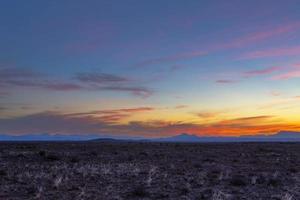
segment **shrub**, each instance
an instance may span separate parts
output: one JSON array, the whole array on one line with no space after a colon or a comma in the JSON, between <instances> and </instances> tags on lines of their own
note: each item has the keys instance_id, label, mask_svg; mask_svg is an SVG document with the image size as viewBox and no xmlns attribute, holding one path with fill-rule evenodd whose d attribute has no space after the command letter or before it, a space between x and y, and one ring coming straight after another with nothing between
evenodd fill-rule
<instances>
[{"instance_id":1,"label":"shrub","mask_svg":"<svg viewBox=\"0 0 300 200\"><path fill-rule=\"evenodd\" d=\"M70 160L70 162L75 163L79 162L79 159L76 157L72 157Z\"/></svg>"},{"instance_id":2,"label":"shrub","mask_svg":"<svg viewBox=\"0 0 300 200\"><path fill-rule=\"evenodd\" d=\"M244 181L245 177L241 176L235 176L230 180L230 184L233 186L240 187L246 186L247 185L245 179Z\"/></svg>"},{"instance_id":3,"label":"shrub","mask_svg":"<svg viewBox=\"0 0 300 200\"><path fill-rule=\"evenodd\" d=\"M0 177L8 175L7 174L7 172L5 170L1 169L0 170Z\"/></svg>"},{"instance_id":4,"label":"shrub","mask_svg":"<svg viewBox=\"0 0 300 200\"><path fill-rule=\"evenodd\" d=\"M40 156L45 157L46 156L46 152L43 150L39 151L38 153Z\"/></svg>"},{"instance_id":5,"label":"shrub","mask_svg":"<svg viewBox=\"0 0 300 200\"><path fill-rule=\"evenodd\" d=\"M49 161L57 161L61 159L56 155L52 154L51 154L49 156L48 154L45 158Z\"/></svg>"},{"instance_id":6,"label":"shrub","mask_svg":"<svg viewBox=\"0 0 300 200\"><path fill-rule=\"evenodd\" d=\"M141 185L133 189L133 191L131 193L132 196L137 197L144 197L148 196L148 192L147 192L145 187Z\"/></svg>"}]
</instances>

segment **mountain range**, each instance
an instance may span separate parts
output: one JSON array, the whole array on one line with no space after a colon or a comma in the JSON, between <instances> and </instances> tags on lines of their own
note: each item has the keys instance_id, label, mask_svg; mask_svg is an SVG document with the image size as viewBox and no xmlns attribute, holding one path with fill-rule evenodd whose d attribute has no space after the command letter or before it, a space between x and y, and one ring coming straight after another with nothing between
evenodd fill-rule
<instances>
[{"instance_id":1,"label":"mountain range","mask_svg":"<svg viewBox=\"0 0 300 200\"><path fill-rule=\"evenodd\" d=\"M150 139L141 137L112 136L108 135L58 135L60 134L53 135L45 133L43 134L30 134L17 136L9 135L0 135L0 141L129 141L152 142L300 142L300 132L288 131L281 131L277 133L272 135L251 135L231 137L225 136L199 136L191 134L185 133L169 137L155 138Z\"/></svg>"},{"instance_id":2,"label":"mountain range","mask_svg":"<svg viewBox=\"0 0 300 200\"><path fill-rule=\"evenodd\" d=\"M288 131L281 131L277 133L272 135L251 135L231 137L225 136L198 136L190 134L185 133L178 135L170 137L154 139L151 141L162 142L292 142L299 141L300 143L300 132Z\"/></svg>"}]
</instances>

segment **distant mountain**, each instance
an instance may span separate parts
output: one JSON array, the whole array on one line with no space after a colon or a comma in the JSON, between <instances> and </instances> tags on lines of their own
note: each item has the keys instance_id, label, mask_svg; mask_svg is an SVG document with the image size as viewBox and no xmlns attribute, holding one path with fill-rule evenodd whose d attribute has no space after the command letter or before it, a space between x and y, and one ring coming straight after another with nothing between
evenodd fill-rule
<instances>
[{"instance_id":1,"label":"distant mountain","mask_svg":"<svg viewBox=\"0 0 300 200\"><path fill-rule=\"evenodd\" d=\"M233 141L237 139L237 137L202 137L191 134L183 133L182 134L174 136L169 137L152 139L151 141L158 142L226 142Z\"/></svg>"},{"instance_id":2,"label":"distant mountain","mask_svg":"<svg viewBox=\"0 0 300 200\"><path fill-rule=\"evenodd\" d=\"M108 135L101 135L89 134L75 135L51 134L46 133L43 133L39 134L33 134L17 135L19 136L4 134L0 134L0 141L87 141L99 139L105 140L126 140L130 139L131 140L137 140L144 139L141 137L134 137L122 136L114 135L116 136Z\"/></svg>"},{"instance_id":3,"label":"distant mountain","mask_svg":"<svg viewBox=\"0 0 300 200\"><path fill-rule=\"evenodd\" d=\"M153 141L157 141L164 142L162 141L175 142L200 142L200 137L198 137L198 136L185 133L178 135L164 138L152 139Z\"/></svg>"},{"instance_id":4,"label":"distant mountain","mask_svg":"<svg viewBox=\"0 0 300 200\"><path fill-rule=\"evenodd\" d=\"M43 134L30 134L17 136L7 135L0 135L0 141L81 141L108 142L126 142L130 141L149 142L300 142L300 132L288 131L281 131L277 133L272 135L249 135L237 137L213 136L198 136L191 134L184 133L177 135L169 137L158 138L150 139L146 139L142 137L117 136L105 135L92 135L94 134L86 135L61 135L59 134L53 135L45 133Z\"/></svg>"},{"instance_id":5,"label":"distant mountain","mask_svg":"<svg viewBox=\"0 0 300 200\"><path fill-rule=\"evenodd\" d=\"M97 135L63 135L57 134L53 135L46 133L42 133L44 134L35 134L17 135L19 136L5 134L1 135L0 136L0 141L82 141L94 139L99 138L99 136Z\"/></svg>"},{"instance_id":6,"label":"distant mountain","mask_svg":"<svg viewBox=\"0 0 300 200\"><path fill-rule=\"evenodd\" d=\"M281 131L277 133L272 135L253 135L234 137L225 137L227 136L219 137L215 136L209 137L204 136L202 137L194 135L184 133L182 134L170 137L161 138L153 139L150 141L159 142L294 142L299 141L300 143L300 132L286 131Z\"/></svg>"}]
</instances>

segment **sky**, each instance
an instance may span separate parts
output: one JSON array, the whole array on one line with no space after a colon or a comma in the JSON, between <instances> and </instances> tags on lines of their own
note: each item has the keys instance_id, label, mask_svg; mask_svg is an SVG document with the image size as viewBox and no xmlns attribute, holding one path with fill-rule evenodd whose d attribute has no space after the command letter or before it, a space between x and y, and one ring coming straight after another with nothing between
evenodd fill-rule
<instances>
[{"instance_id":1,"label":"sky","mask_svg":"<svg viewBox=\"0 0 300 200\"><path fill-rule=\"evenodd\" d=\"M92 0L82 1L55 0L51 1L37 0L1 0L0 8L0 133L14 135L46 133L53 134L97 134L149 137L171 136L181 133L188 133L203 136L231 136L265 134L272 134L282 130L300 131L300 5L298 0L200 0L167 0L161 1L125 0Z\"/></svg>"}]
</instances>

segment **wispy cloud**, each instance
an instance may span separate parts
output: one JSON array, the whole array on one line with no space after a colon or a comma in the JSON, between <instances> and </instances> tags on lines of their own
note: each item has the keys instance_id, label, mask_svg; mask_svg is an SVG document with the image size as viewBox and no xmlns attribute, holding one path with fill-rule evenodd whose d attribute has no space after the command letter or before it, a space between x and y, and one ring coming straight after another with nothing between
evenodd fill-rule
<instances>
[{"instance_id":1,"label":"wispy cloud","mask_svg":"<svg viewBox=\"0 0 300 200\"><path fill-rule=\"evenodd\" d=\"M300 30L300 22L291 22L284 25L277 26L273 27L269 27L268 29L264 30L260 30L256 31L243 36L237 37L227 42L223 42L218 44L211 44L204 48L198 50L188 51L181 53L145 60L136 64L135 67L142 67L159 64L163 63L172 62L200 57L210 54L225 50L242 48L248 46L250 46L258 42L269 40L280 36L286 34L294 32ZM279 49L258 51L247 53L241 56L240 55L240 59L247 59L271 56L288 55L292 55L299 54L300 48L298 47L293 48Z\"/></svg>"},{"instance_id":2,"label":"wispy cloud","mask_svg":"<svg viewBox=\"0 0 300 200\"><path fill-rule=\"evenodd\" d=\"M46 90L61 91L78 91L82 90L91 91L113 91L128 92L134 95L139 97L146 98L152 95L154 91L147 88L141 86L137 83L127 78L111 74L103 73L80 73L76 74L75 78L71 79L61 80L57 80L46 75L41 73L38 73L29 69L9 68L0 69L0 87L4 89L13 87L34 88Z\"/></svg>"},{"instance_id":3,"label":"wispy cloud","mask_svg":"<svg viewBox=\"0 0 300 200\"><path fill-rule=\"evenodd\" d=\"M197 115L196 116L200 117L201 119L205 119L205 120L214 118L220 115L222 113L218 112L199 112L195 114Z\"/></svg>"},{"instance_id":4,"label":"wispy cloud","mask_svg":"<svg viewBox=\"0 0 300 200\"><path fill-rule=\"evenodd\" d=\"M296 31L300 29L300 22L292 22L287 24L274 27L271 27L266 30L259 31L248 34L249 35L242 36L231 41L227 43L221 44L214 47L216 49L221 49L240 48L246 46L255 44L255 43L274 38L280 36L284 34L289 33Z\"/></svg>"},{"instance_id":5,"label":"wispy cloud","mask_svg":"<svg viewBox=\"0 0 300 200\"><path fill-rule=\"evenodd\" d=\"M144 98L148 98L149 97L154 93L154 91L147 88L142 87L126 86L107 86L103 87L96 87L100 90L117 91L123 91L132 93L134 95L139 96Z\"/></svg>"},{"instance_id":6,"label":"wispy cloud","mask_svg":"<svg viewBox=\"0 0 300 200\"><path fill-rule=\"evenodd\" d=\"M66 114L65 116L70 117L84 117L82 116L89 117L96 117L97 119L102 121L106 123L116 123L120 122L120 120L127 118L137 113L141 113L148 112L155 110L155 108L151 107L137 107L135 108L116 109L110 110L101 110L93 111L89 112L77 113Z\"/></svg>"},{"instance_id":7,"label":"wispy cloud","mask_svg":"<svg viewBox=\"0 0 300 200\"><path fill-rule=\"evenodd\" d=\"M263 121L271 119L275 116L262 115L260 116L256 116L246 117L238 118L227 120L220 122L222 124L242 124L251 122L258 123L262 121L265 122Z\"/></svg>"},{"instance_id":8,"label":"wispy cloud","mask_svg":"<svg viewBox=\"0 0 300 200\"><path fill-rule=\"evenodd\" d=\"M269 57L277 57L288 56L292 56L299 55L300 53L300 46L293 46L291 47L274 48L270 49L260 50L246 53L239 56L239 59L253 59Z\"/></svg>"},{"instance_id":9,"label":"wispy cloud","mask_svg":"<svg viewBox=\"0 0 300 200\"><path fill-rule=\"evenodd\" d=\"M180 109L187 108L189 106L187 105L178 105L174 107L176 108L174 109Z\"/></svg>"},{"instance_id":10,"label":"wispy cloud","mask_svg":"<svg viewBox=\"0 0 300 200\"><path fill-rule=\"evenodd\" d=\"M294 78L299 78L300 76L300 69L293 69L295 70L291 70L287 72L277 75L272 77L273 80L286 80Z\"/></svg>"},{"instance_id":11,"label":"wispy cloud","mask_svg":"<svg viewBox=\"0 0 300 200\"><path fill-rule=\"evenodd\" d=\"M118 83L128 82L130 80L127 78L111 74L101 73L78 73L75 78L80 81L82 82L89 83L105 84Z\"/></svg>"},{"instance_id":12,"label":"wispy cloud","mask_svg":"<svg viewBox=\"0 0 300 200\"><path fill-rule=\"evenodd\" d=\"M270 67L262 69L255 70L249 71L247 71L243 74L247 77L257 76L261 75L265 75L273 73L279 71L283 69L282 67L274 66L272 67Z\"/></svg>"},{"instance_id":13,"label":"wispy cloud","mask_svg":"<svg viewBox=\"0 0 300 200\"><path fill-rule=\"evenodd\" d=\"M81 86L75 83L70 83L65 81L49 80L48 79L49 77L42 73L39 73L30 69L16 68L2 68L4 69L0 69L0 86L5 89L5 88L13 86L16 87L28 87L46 89L52 90L63 91L78 90L82 88Z\"/></svg>"},{"instance_id":14,"label":"wispy cloud","mask_svg":"<svg viewBox=\"0 0 300 200\"><path fill-rule=\"evenodd\" d=\"M252 78L254 77L266 75L270 77L271 76L273 80L285 79L292 78L292 76L297 77L299 76L297 74L298 70L294 70L287 73L285 73L278 75L273 75L274 73L278 73L283 71L289 69L289 67L273 66L271 67L269 67L243 72L240 73L239 76L244 79L247 78ZM228 84L240 82L240 80L228 79L220 79L215 81L217 82L215 83L224 84Z\"/></svg>"},{"instance_id":15,"label":"wispy cloud","mask_svg":"<svg viewBox=\"0 0 300 200\"><path fill-rule=\"evenodd\" d=\"M226 79L221 79L214 81L219 84L230 84L240 82L238 80Z\"/></svg>"},{"instance_id":16,"label":"wispy cloud","mask_svg":"<svg viewBox=\"0 0 300 200\"><path fill-rule=\"evenodd\" d=\"M9 95L9 92L0 91L0 98L5 97ZM1 89L1 85L0 87Z\"/></svg>"},{"instance_id":17,"label":"wispy cloud","mask_svg":"<svg viewBox=\"0 0 300 200\"><path fill-rule=\"evenodd\" d=\"M15 134L38 133L45 132L53 134L83 134L88 133L101 134L134 135L150 137L157 136L172 135L187 132L202 135L236 135L264 133L273 133L282 130L300 130L300 126L295 124L279 123L274 116L257 116L247 117L225 120L208 124L203 124L189 123L178 121L162 121L158 120L138 121L131 121L126 124L119 124L115 122L128 117L137 112L147 112L152 110L152 108L135 108L131 109L112 110L70 114L66 114L55 112L45 112L12 118L0 119L0 132L4 133Z\"/></svg>"},{"instance_id":18,"label":"wispy cloud","mask_svg":"<svg viewBox=\"0 0 300 200\"><path fill-rule=\"evenodd\" d=\"M134 95L146 98L152 95L153 94L153 90L140 86L136 86L137 84L136 82L126 77L111 74L103 73L80 73L75 76L75 80L76 79L83 83L88 84L91 89L99 90L118 91L130 92Z\"/></svg>"},{"instance_id":19,"label":"wispy cloud","mask_svg":"<svg viewBox=\"0 0 300 200\"><path fill-rule=\"evenodd\" d=\"M191 58L200 57L208 54L208 52L204 51L190 51L192 52L188 52L176 54L168 56L156 58L151 59L147 60L141 62L136 64L135 66L138 67L143 67L151 65L164 63L168 62L172 62L176 61L189 59Z\"/></svg>"}]
</instances>

